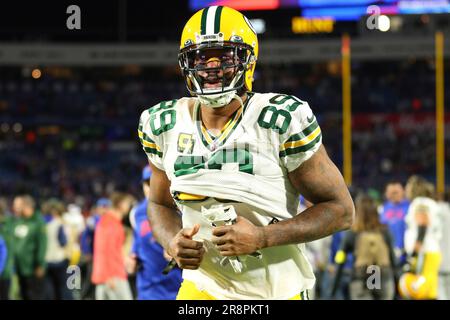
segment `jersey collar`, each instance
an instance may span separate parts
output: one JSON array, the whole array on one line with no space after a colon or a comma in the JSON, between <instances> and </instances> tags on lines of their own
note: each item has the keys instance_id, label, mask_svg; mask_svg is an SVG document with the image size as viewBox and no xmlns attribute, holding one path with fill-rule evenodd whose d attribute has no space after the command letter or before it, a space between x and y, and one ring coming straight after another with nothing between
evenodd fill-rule
<instances>
[{"instance_id":1,"label":"jersey collar","mask_svg":"<svg viewBox=\"0 0 450 320\"><path fill-rule=\"evenodd\" d=\"M200 137L202 142L210 151L214 151L218 147L224 144L234 131L241 121L242 117L246 110L250 99L251 99L252 95L251 93L247 93L247 98L245 102L243 107L238 108L232 115L229 121L225 125L222 129L220 133L217 137L212 136L204 126L201 120L200 111L200 104L198 103L195 104L193 112L193 119L198 131Z\"/></svg>"}]
</instances>

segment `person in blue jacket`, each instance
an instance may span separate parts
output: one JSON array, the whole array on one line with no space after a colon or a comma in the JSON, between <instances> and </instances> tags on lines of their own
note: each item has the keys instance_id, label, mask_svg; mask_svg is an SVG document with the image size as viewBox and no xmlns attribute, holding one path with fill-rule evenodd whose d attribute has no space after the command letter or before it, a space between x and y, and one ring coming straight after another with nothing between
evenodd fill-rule
<instances>
[{"instance_id":1,"label":"person in blue jacket","mask_svg":"<svg viewBox=\"0 0 450 320\"><path fill-rule=\"evenodd\" d=\"M393 237L394 243L394 250L397 260L400 264L398 267L402 266L406 261L406 256L404 248L404 239L406 228L406 223L405 218L409 208L410 203L408 199L405 198L405 192L401 182L393 180L386 185L385 195L386 199L383 205L380 217L381 222L387 225Z\"/></svg>"},{"instance_id":2,"label":"person in blue jacket","mask_svg":"<svg viewBox=\"0 0 450 320\"><path fill-rule=\"evenodd\" d=\"M163 271L171 257L165 255L164 250L154 237L150 223L147 214L148 199L150 190L150 180L152 172L148 165L143 169L142 176L142 182L145 198L134 208L130 214L130 221L133 228L133 243L131 253L127 261L127 268L129 273L137 272L136 277L137 300L175 300L177 294L182 281L181 270L177 267L167 274L163 274Z\"/></svg>"},{"instance_id":3,"label":"person in blue jacket","mask_svg":"<svg viewBox=\"0 0 450 320\"><path fill-rule=\"evenodd\" d=\"M104 212L108 211L111 207L111 201L107 198L101 198L96 201L95 208L93 211L93 214L87 218L86 223L86 227L80 236L80 245L82 254L87 257L91 258L93 253L93 247L94 239L93 241L96 226Z\"/></svg>"},{"instance_id":4,"label":"person in blue jacket","mask_svg":"<svg viewBox=\"0 0 450 320\"><path fill-rule=\"evenodd\" d=\"M7 250L6 244L4 240L0 234L0 274L2 273L6 264L7 256L8 253Z\"/></svg>"},{"instance_id":5,"label":"person in blue jacket","mask_svg":"<svg viewBox=\"0 0 450 320\"><path fill-rule=\"evenodd\" d=\"M107 198L99 198L96 203L91 216L88 217L86 221L86 227L80 236L80 244L82 255L82 261L81 266L83 277L82 276L83 282L80 295L82 300L91 300L95 298L95 285L90 280L91 278L93 265L92 264L94 240L95 229L102 215L111 208L111 201Z\"/></svg>"}]
</instances>

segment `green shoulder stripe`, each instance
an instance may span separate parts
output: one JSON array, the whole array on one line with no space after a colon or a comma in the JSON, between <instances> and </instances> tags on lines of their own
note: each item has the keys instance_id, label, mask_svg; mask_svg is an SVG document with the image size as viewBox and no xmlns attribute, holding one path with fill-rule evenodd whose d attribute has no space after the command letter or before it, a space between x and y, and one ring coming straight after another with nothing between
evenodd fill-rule
<instances>
[{"instance_id":1,"label":"green shoulder stripe","mask_svg":"<svg viewBox=\"0 0 450 320\"><path fill-rule=\"evenodd\" d=\"M310 134L319 126L317 121L318 120L314 119L313 123L306 128L306 129L299 133L291 136L289 138L285 143L290 142L297 141L302 139L306 137Z\"/></svg>"},{"instance_id":2,"label":"green shoulder stripe","mask_svg":"<svg viewBox=\"0 0 450 320\"><path fill-rule=\"evenodd\" d=\"M144 146L143 148L145 152L150 154L154 154L161 158L163 154L163 153L159 151L155 148L146 147Z\"/></svg>"},{"instance_id":3,"label":"green shoulder stripe","mask_svg":"<svg viewBox=\"0 0 450 320\"><path fill-rule=\"evenodd\" d=\"M152 139L144 132L143 132L141 124L138 129L138 133L139 139L143 140L150 143L155 143L153 139Z\"/></svg>"},{"instance_id":4,"label":"green shoulder stripe","mask_svg":"<svg viewBox=\"0 0 450 320\"><path fill-rule=\"evenodd\" d=\"M298 153L305 152L313 148L320 140L322 135L320 133L316 138L309 143L305 145L299 147L293 148L289 148L279 152L279 156L280 158L283 157L290 155L296 154Z\"/></svg>"}]
</instances>

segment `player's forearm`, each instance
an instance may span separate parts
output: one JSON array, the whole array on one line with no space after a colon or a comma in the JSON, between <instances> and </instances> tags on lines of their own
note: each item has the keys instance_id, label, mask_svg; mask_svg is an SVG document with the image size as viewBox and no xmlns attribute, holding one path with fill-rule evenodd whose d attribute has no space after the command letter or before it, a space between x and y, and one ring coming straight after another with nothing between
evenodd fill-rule
<instances>
[{"instance_id":1,"label":"player's forearm","mask_svg":"<svg viewBox=\"0 0 450 320\"><path fill-rule=\"evenodd\" d=\"M264 241L263 247L269 247L290 244L304 243L325 237L341 230L347 229L351 226L353 219L353 211L354 209L352 204L345 205L338 201L329 201L314 205L295 217L273 224L263 227Z\"/></svg>"},{"instance_id":2,"label":"player's forearm","mask_svg":"<svg viewBox=\"0 0 450 320\"><path fill-rule=\"evenodd\" d=\"M157 241L167 250L170 240L182 229L182 222L181 218L176 209L157 204L149 200L148 211L148 215L152 227L153 233Z\"/></svg>"}]
</instances>

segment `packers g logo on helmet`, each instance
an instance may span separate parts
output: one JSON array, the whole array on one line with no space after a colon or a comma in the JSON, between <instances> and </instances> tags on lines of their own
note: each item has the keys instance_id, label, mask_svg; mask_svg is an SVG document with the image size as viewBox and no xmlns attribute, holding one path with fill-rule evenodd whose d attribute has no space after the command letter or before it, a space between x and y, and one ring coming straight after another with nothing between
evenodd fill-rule
<instances>
[{"instance_id":1,"label":"packers g logo on helmet","mask_svg":"<svg viewBox=\"0 0 450 320\"><path fill-rule=\"evenodd\" d=\"M203 9L195 13L186 24L183 30L180 44L179 63L188 89L191 94L199 97L202 103L215 107L226 105L236 95L246 90L251 91L254 71L258 54L258 42L256 33L247 18L239 12L231 8L223 6L211 6ZM216 86L206 85L208 81L204 74L220 71L223 75ZM217 55L224 55L224 61L219 57L212 60L207 58L213 53ZM212 67L207 66L209 61L219 61Z\"/></svg>"},{"instance_id":2,"label":"packers g logo on helmet","mask_svg":"<svg viewBox=\"0 0 450 320\"><path fill-rule=\"evenodd\" d=\"M433 299L432 294L432 289L429 282L423 275L419 275L412 273L404 273L400 278L398 286L399 286L399 292L401 296L406 299L422 300L423 299Z\"/></svg>"}]
</instances>

